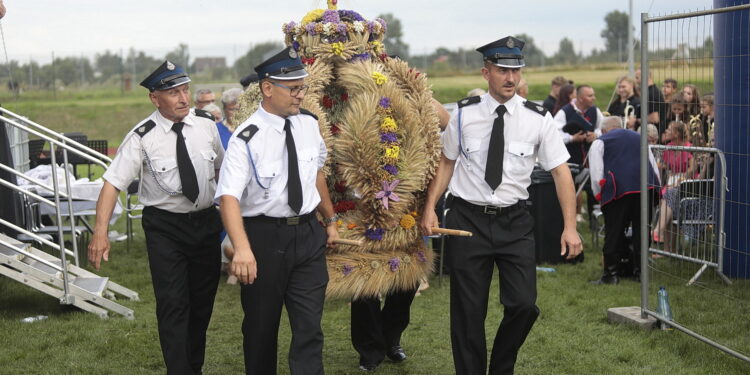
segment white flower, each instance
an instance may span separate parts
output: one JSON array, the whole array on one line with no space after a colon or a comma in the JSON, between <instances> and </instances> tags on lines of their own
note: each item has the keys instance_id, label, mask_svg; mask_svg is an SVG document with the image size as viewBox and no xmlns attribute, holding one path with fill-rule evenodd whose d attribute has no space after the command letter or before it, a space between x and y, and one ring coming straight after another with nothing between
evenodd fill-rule
<instances>
[{"instance_id":1,"label":"white flower","mask_svg":"<svg viewBox=\"0 0 750 375\"><path fill-rule=\"evenodd\" d=\"M355 21L353 22L354 30L359 33L360 33L364 32L365 28L365 26L363 22L361 21Z\"/></svg>"},{"instance_id":2,"label":"white flower","mask_svg":"<svg viewBox=\"0 0 750 375\"><path fill-rule=\"evenodd\" d=\"M323 34L329 35L331 32L332 28L332 24L330 23L324 23L323 26Z\"/></svg>"}]
</instances>

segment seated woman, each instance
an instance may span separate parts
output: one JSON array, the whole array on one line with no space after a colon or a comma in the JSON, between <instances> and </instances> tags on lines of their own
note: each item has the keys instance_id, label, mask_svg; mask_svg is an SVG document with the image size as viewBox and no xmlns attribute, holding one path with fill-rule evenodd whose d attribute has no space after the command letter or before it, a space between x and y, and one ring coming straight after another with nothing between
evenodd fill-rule
<instances>
[{"instance_id":1,"label":"seated woman","mask_svg":"<svg viewBox=\"0 0 750 375\"><path fill-rule=\"evenodd\" d=\"M633 78L631 78L626 76L619 79L617 85L617 94L608 107L608 111L611 116L617 116L623 118L627 116L627 127L632 130L637 130L637 117L640 113L640 96L637 90L637 86Z\"/></svg>"}]
</instances>

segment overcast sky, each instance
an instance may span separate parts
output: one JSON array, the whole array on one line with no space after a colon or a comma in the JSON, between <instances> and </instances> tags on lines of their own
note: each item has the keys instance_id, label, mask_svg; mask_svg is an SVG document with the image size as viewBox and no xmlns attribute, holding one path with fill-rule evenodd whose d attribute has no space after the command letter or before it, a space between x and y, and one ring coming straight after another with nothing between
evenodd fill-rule
<instances>
[{"instance_id":1,"label":"overcast sky","mask_svg":"<svg viewBox=\"0 0 750 375\"><path fill-rule=\"evenodd\" d=\"M282 42L281 25L290 20L299 21L308 10L325 7L325 1L309 0L4 0L8 13L1 22L6 51L10 59L27 62L31 59L44 63L50 61L52 51L57 56L92 56L107 49L117 52L133 47L157 58L161 58L180 43L188 43L191 57L204 56L225 56L230 64L245 53L252 44L272 40ZM526 32L548 56L555 52L562 37L571 38L577 51L583 50L586 55L593 48L604 48L600 33L605 26L604 15L613 10L628 11L628 0L536 0L505 1L486 0L339 0L339 8L356 10L369 20L383 13L393 13L402 23L405 42L409 45L411 54L428 53L439 47L472 49L507 35ZM639 23L641 12L657 15L712 8L713 0L633 0L633 11ZM636 37L641 26L636 24ZM0 59L5 62L4 53Z\"/></svg>"}]
</instances>

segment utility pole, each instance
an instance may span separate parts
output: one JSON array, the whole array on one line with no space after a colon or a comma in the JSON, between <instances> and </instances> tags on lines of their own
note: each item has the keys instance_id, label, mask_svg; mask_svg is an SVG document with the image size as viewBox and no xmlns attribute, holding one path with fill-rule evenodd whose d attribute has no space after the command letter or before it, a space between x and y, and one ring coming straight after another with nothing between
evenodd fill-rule
<instances>
[{"instance_id":1,"label":"utility pole","mask_svg":"<svg viewBox=\"0 0 750 375\"><path fill-rule=\"evenodd\" d=\"M634 55L633 32L633 0L629 0L629 5L628 28L628 39L627 43L628 49L628 77L634 77Z\"/></svg>"},{"instance_id":2,"label":"utility pole","mask_svg":"<svg viewBox=\"0 0 750 375\"><path fill-rule=\"evenodd\" d=\"M52 84L53 96L55 100L57 98L56 91L56 71L55 58L54 51L52 51Z\"/></svg>"}]
</instances>

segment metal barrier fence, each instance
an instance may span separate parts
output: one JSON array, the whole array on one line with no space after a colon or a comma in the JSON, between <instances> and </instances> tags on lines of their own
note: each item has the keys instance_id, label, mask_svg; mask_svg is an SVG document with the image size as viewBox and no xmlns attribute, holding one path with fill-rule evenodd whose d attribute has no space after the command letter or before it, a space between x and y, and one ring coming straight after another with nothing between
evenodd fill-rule
<instances>
[{"instance_id":1,"label":"metal barrier fence","mask_svg":"<svg viewBox=\"0 0 750 375\"><path fill-rule=\"evenodd\" d=\"M660 165L662 180L659 197L651 200L645 193L641 197L641 248L649 250L641 253L641 310L644 317L653 316L667 327L676 329L740 359L750 362L750 320L746 317L750 308L750 233L747 222L750 217L750 195L745 187L750 164L750 115L750 86L747 81L750 77L750 3L704 11L656 17L641 14L641 123L654 122L654 112L658 113L658 129L663 146L647 147L647 132L642 132L641 189L646 190L647 153L652 150ZM672 313L671 319L657 307L657 291L663 286L668 290ZM676 91L671 98L658 97L667 93L676 80ZM715 4L734 5L738 0L716 0Z\"/></svg>"}]
</instances>

